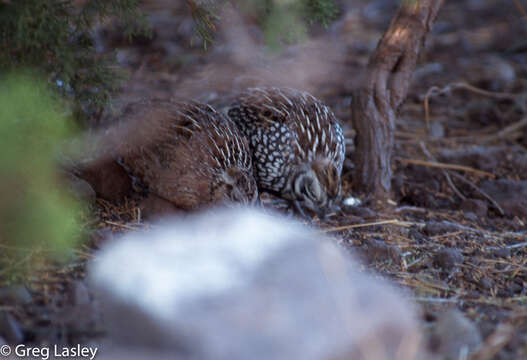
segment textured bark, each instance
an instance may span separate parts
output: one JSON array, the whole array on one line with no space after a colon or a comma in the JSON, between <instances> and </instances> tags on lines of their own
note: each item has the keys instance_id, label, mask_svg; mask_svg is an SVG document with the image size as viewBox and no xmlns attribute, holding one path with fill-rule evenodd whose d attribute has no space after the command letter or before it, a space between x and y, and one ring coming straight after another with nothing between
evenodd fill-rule
<instances>
[{"instance_id":1,"label":"textured bark","mask_svg":"<svg viewBox=\"0 0 527 360\"><path fill-rule=\"evenodd\" d=\"M403 0L399 9L370 59L365 77L361 86L354 95L352 105L353 125L357 132L356 142L357 150L355 155L356 171L355 178L357 189L368 194L372 194L375 200L389 199L392 172L391 167L391 158L394 141L394 128L398 109L406 98L418 57L423 47L426 36L430 30L440 8L444 0Z\"/></svg>"}]
</instances>

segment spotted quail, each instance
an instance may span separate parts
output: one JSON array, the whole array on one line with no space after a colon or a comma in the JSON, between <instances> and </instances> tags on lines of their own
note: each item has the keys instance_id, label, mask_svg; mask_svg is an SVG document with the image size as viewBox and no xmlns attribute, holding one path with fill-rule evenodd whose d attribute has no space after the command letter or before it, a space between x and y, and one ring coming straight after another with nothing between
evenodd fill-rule
<instances>
[{"instance_id":1,"label":"spotted quail","mask_svg":"<svg viewBox=\"0 0 527 360\"><path fill-rule=\"evenodd\" d=\"M304 206L322 215L332 209L335 202L341 195L341 176L345 152L344 136L341 128L333 112L319 100L306 92L285 88L252 88L236 97L228 110L228 115L238 126L247 137L252 152L255 176L260 189L276 193L282 197Z\"/></svg>"},{"instance_id":2,"label":"spotted quail","mask_svg":"<svg viewBox=\"0 0 527 360\"><path fill-rule=\"evenodd\" d=\"M257 186L253 176L252 163L248 142L231 120L207 105L195 102L184 102L173 100L147 100L127 105L123 113L123 121L132 129L118 151L121 156L121 163L155 195L170 202L178 208L184 210L193 210L215 203L224 202L253 203L257 198Z\"/></svg>"}]
</instances>

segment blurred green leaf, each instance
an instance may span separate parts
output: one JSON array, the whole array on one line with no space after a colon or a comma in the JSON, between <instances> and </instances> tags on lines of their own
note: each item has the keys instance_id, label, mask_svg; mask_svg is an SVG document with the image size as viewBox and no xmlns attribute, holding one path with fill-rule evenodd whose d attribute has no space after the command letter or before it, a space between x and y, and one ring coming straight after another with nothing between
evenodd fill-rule
<instances>
[{"instance_id":1,"label":"blurred green leaf","mask_svg":"<svg viewBox=\"0 0 527 360\"><path fill-rule=\"evenodd\" d=\"M0 172L1 176L0 189L0 231L0 265L9 263L25 257L32 252L44 252L48 258L59 260L67 258L69 252L79 239L80 230L79 217L82 213L82 205L65 190L65 184L58 176L56 161L58 151L62 143L74 133L73 122L67 116L67 110L49 90L46 80L36 80L28 74L13 74L0 76L0 136L3 140L0 144Z\"/></svg>"}]
</instances>

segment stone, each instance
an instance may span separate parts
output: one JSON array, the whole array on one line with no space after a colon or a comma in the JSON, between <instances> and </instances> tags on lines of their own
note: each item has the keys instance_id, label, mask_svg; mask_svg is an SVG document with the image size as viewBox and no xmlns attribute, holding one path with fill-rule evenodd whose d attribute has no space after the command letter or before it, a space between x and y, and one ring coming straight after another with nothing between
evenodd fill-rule
<instances>
[{"instance_id":1,"label":"stone","mask_svg":"<svg viewBox=\"0 0 527 360\"><path fill-rule=\"evenodd\" d=\"M480 217L484 217L487 215L488 207L487 202L482 200L476 199L466 199L461 203L460 208L462 211L466 213L470 212Z\"/></svg>"},{"instance_id":2,"label":"stone","mask_svg":"<svg viewBox=\"0 0 527 360\"><path fill-rule=\"evenodd\" d=\"M482 344L482 338L478 328L475 324L464 316L461 312L456 309L451 309L437 315L437 321L431 332L430 343L435 353L440 354L442 358L449 359L457 359L464 358L462 354L468 354Z\"/></svg>"},{"instance_id":3,"label":"stone","mask_svg":"<svg viewBox=\"0 0 527 360\"><path fill-rule=\"evenodd\" d=\"M497 180L490 180L484 181L481 185L481 189L484 191L499 204L507 216L523 218L527 219L527 180L521 181L515 181L507 179L501 179Z\"/></svg>"},{"instance_id":4,"label":"stone","mask_svg":"<svg viewBox=\"0 0 527 360\"><path fill-rule=\"evenodd\" d=\"M393 262L397 264L402 264L402 255L401 251L399 247L395 245L387 244L384 241L375 239L370 239L365 243L366 247L363 251L370 262L379 261L386 261Z\"/></svg>"},{"instance_id":5,"label":"stone","mask_svg":"<svg viewBox=\"0 0 527 360\"><path fill-rule=\"evenodd\" d=\"M87 181L70 174L67 178L68 189L75 197L88 203L89 204L93 204L96 199L96 192L92 187Z\"/></svg>"},{"instance_id":6,"label":"stone","mask_svg":"<svg viewBox=\"0 0 527 360\"><path fill-rule=\"evenodd\" d=\"M443 248L438 251L434 256L433 261L435 265L445 270L451 270L459 265L463 263L464 257L460 249L454 248Z\"/></svg>"},{"instance_id":7,"label":"stone","mask_svg":"<svg viewBox=\"0 0 527 360\"><path fill-rule=\"evenodd\" d=\"M445 135L445 129L442 123L435 121L433 122L431 122L429 131L432 138L439 139L444 137Z\"/></svg>"},{"instance_id":8,"label":"stone","mask_svg":"<svg viewBox=\"0 0 527 360\"><path fill-rule=\"evenodd\" d=\"M431 236L441 235L446 233L458 231L460 229L453 224L445 221L438 222L436 221L428 221L425 226L424 225L423 231L426 235Z\"/></svg>"},{"instance_id":9,"label":"stone","mask_svg":"<svg viewBox=\"0 0 527 360\"><path fill-rule=\"evenodd\" d=\"M246 360L357 358L357 354L382 354L384 359L415 359L421 343L415 308L397 289L384 281L359 272L359 265L344 248L338 246L335 241L282 216L269 214L248 208L236 209L219 209L182 219L175 218L161 222L146 230L129 233L103 247L89 267L88 277L96 299L100 302L110 342L126 349L133 345L139 349L164 350L179 358Z\"/></svg>"}]
</instances>

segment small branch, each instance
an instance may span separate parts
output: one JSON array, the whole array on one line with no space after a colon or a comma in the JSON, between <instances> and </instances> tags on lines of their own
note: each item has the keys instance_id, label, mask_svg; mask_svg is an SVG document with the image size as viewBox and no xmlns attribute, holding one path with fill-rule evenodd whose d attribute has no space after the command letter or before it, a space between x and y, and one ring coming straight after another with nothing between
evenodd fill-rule
<instances>
[{"instance_id":1,"label":"small branch","mask_svg":"<svg viewBox=\"0 0 527 360\"><path fill-rule=\"evenodd\" d=\"M454 183L453 183L448 171L443 168L441 168L441 170L447 181L449 185L457 196L461 198L462 200L466 200L466 198L457 188ZM425 145L421 140L420 145L420 146L424 154L431 160L435 162L437 162L436 160L428 150Z\"/></svg>"},{"instance_id":2,"label":"small branch","mask_svg":"<svg viewBox=\"0 0 527 360\"><path fill-rule=\"evenodd\" d=\"M381 225L392 224L404 227L409 227L413 225L413 224L414 223L401 221L396 219L391 219L393 220L386 220L375 222L359 224L355 224L325 229L321 229L323 233L340 231L347 230L355 228L368 227L372 226Z\"/></svg>"},{"instance_id":3,"label":"small branch","mask_svg":"<svg viewBox=\"0 0 527 360\"><path fill-rule=\"evenodd\" d=\"M430 167L438 168L442 168L461 171L473 173L477 175L486 177L495 178L495 175L484 171L461 165L444 163L439 162L427 161L415 159L410 159L395 157L394 159L401 162L406 163Z\"/></svg>"},{"instance_id":4,"label":"small branch","mask_svg":"<svg viewBox=\"0 0 527 360\"><path fill-rule=\"evenodd\" d=\"M499 100L508 100L512 101L525 111L527 105L525 103L527 99L524 93L519 94L499 92L492 92L476 87L464 82L458 82L449 84L442 88L435 86L429 88L424 97L423 106L424 106L425 118L427 129L429 128L430 120L430 99L433 97L445 94L450 94L452 91L460 89L466 90L482 96L493 98Z\"/></svg>"},{"instance_id":5,"label":"small branch","mask_svg":"<svg viewBox=\"0 0 527 360\"><path fill-rule=\"evenodd\" d=\"M455 177L464 182L470 186L476 191L480 193L483 196L499 211L502 216L505 215L505 214L503 210L496 201L485 192L472 182L464 177L456 173L452 173Z\"/></svg>"},{"instance_id":6,"label":"small branch","mask_svg":"<svg viewBox=\"0 0 527 360\"><path fill-rule=\"evenodd\" d=\"M505 139L509 137L516 132L527 126L527 117L526 117L521 120L504 128L500 131L497 134L486 137L480 142L484 144L485 144L496 141Z\"/></svg>"},{"instance_id":7,"label":"small branch","mask_svg":"<svg viewBox=\"0 0 527 360\"><path fill-rule=\"evenodd\" d=\"M520 329L527 321L527 313L525 310L522 312L517 312L510 317L510 319L498 325L494 331L487 337L483 345L475 352L471 355L470 360L489 360L495 357L496 354L507 345L520 330Z\"/></svg>"}]
</instances>

